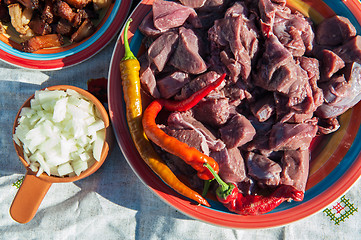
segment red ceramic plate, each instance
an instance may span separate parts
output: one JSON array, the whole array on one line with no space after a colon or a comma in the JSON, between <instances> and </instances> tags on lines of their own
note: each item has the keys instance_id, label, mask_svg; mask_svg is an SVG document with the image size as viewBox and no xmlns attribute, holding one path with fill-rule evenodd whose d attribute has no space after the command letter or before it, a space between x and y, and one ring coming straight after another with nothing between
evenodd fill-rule
<instances>
[{"instance_id":1,"label":"red ceramic plate","mask_svg":"<svg viewBox=\"0 0 361 240\"><path fill-rule=\"evenodd\" d=\"M122 33L118 39L112 58L109 74L108 92L110 116L118 143L129 164L141 180L158 196L164 201L188 216L216 225L233 228L265 228L285 225L309 216L325 208L348 190L361 174L361 134L360 123L361 103L341 116L340 120L341 128L335 133L320 139L315 139L312 145L312 159L310 163L310 173L304 200L300 202L283 203L270 213L258 216L242 216L230 212L218 202L210 200L211 208L199 206L190 200L178 194L157 177L141 158L133 143L127 126L119 68L119 63L124 54ZM359 33L361 33L361 7L359 1L355 0L341 1L328 0L323 1L319 0L293 0L288 2L289 6L312 18L316 23L327 17L336 14L346 16L352 21ZM128 33L129 39L133 53L138 53L141 47L142 36L137 28L146 14L150 11L153 0L143 0L131 15L133 20Z\"/></svg>"},{"instance_id":2,"label":"red ceramic plate","mask_svg":"<svg viewBox=\"0 0 361 240\"><path fill-rule=\"evenodd\" d=\"M10 27L8 33L9 34L0 34L0 59L10 64L29 69L46 70L55 70L75 65L88 59L100 51L117 35L123 24L131 5L132 0L116 0L111 2L110 6L106 9L101 11L99 15L103 16L100 21L96 25L96 32L86 39L78 43L71 44L60 48L43 49L33 53L27 53L20 51L20 44L14 29L12 32Z\"/></svg>"}]
</instances>

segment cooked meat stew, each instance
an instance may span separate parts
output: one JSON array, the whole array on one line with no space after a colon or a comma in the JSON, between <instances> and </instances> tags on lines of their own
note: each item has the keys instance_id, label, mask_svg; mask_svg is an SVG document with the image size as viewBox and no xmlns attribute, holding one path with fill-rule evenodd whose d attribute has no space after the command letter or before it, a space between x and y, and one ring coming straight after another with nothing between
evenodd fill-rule
<instances>
[{"instance_id":1,"label":"cooked meat stew","mask_svg":"<svg viewBox=\"0 0 361 240\"><path fill-rule=\"evenodd\" d=\"M0 25L7 25L12 26L19 35L21 43L21 50L25 52L33 52L43 48L59 47L69 43L79 42L88 37L95 32L95 22L99 20L101 9L106 9L110 3L110 0L49 0L6 0L1 2L0 9Z\"/></svg>"}]
</instances>

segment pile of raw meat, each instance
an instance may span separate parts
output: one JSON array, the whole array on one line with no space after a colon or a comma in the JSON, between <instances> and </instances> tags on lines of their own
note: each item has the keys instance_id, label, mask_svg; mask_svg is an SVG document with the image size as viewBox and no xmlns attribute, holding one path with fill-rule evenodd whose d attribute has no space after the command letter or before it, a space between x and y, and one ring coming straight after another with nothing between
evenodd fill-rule
<instances>
[{"instance_id":1,"label":"pile of raw meat","mask_svg":"<svg viewBox=\"0 0 361 240\"><path fill-rule=\"evenodd\" d=\"M332 133L340 127L336 118L361 100L361 39L356 34L355 28L347 18L337 16L327 19L317 26L298 12L291 11L286 5L286 0L245 0L241 1L213 0L181 0L177 2L154 0L151 13L146 16L139 28L145 36L144 40L147 50L141 58L141 80L143 89L155 98L184 99L216 79L223 73L227 74L226 82L206 97L189 112L171 112L159 125L166 133L214 158L219 164L221 177L227 182L235 182L244 194L256 194L273 189L280 184L291 185L304 192L308 176L310 156L309 147L313 138L317 135ZM160 150L165 160L174 172L189 177L194 187L202 187L202 183L196 178L195 171L178 158Z\"/></svg>"}]
</instances>

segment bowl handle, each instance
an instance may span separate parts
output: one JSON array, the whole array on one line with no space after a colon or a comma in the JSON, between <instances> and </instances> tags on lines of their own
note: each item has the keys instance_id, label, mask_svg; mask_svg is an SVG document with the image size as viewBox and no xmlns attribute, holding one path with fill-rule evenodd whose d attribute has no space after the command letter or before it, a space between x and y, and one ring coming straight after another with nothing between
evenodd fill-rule
<instances>
[{"instance_id":1,"label":"bowl handle","mask_svg":"<svg viewBox=\"0 0 361 240\"><path fill-rule=\"evenodd\" d=\"M35 215L42 201L49 189L52 184L51 182L44 181L32 173L28 171L26 174L22 184L19 189L14 199L10 208L10 214L12 218L16 221L20 223L26 223L30 221Z\"/></svg>"}]
</instances>

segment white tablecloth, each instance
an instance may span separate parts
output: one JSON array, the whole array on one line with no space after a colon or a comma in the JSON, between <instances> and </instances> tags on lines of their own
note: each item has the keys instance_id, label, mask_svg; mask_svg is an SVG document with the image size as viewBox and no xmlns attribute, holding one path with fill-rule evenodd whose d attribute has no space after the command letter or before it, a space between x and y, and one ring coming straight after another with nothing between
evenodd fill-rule
<instances>
[{"instance_id":1,"label":"white tablecloth","mask_svg":"<svg viewBox=\"0 0 361 240\"><path fill-rule=\"evenodd\" d=\"M12 140L12 125L17 112L24 101L37 90L49 86L61 84L68 84L87 89L86 82L92 78L107 77L109 64L115 41L114 39L110 44L97 55L81 64L56 71L42 71L26 70L0 62L0 193L0 239L142 239L146 240L159 239L207 239L243 239L261 240L276 239L361 239L361 217L359 208L361 204L361 184L360 180L344 196L355 208L344 221L333 220L323 211L307 218L283 227L258 230L242 230L219 227L189 218L166 204L153 194L135 175L126 161L116 143L103 166L94 174L82 180L72 183L53 184L44 199L34 219L26 224L19 224L12 219L9 213L9 208L18 189L16 182L25 175L25 170L15 152ZM340 199L328 208L333 211L338 210L333 206L342 203Z\"/></svg>"}]
</instances>

